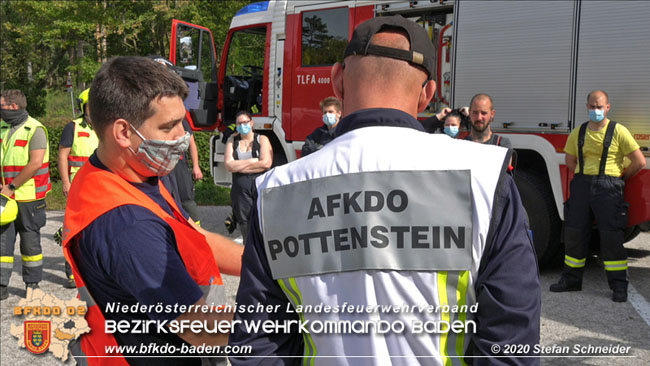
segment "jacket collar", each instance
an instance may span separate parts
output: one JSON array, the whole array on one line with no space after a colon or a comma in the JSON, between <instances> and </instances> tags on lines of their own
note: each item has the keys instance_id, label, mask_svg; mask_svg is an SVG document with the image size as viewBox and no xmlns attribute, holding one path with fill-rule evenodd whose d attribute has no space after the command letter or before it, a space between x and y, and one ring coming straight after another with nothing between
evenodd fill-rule
<instances>
[{"instance_id":1,"label":"jacket collar","mask_svg":"<svg viewBox=\"0 0 650 366\"><path fill-rule=\"evenodd\" d=\"M336 137L356 129L367 127L385 126L392 127L399 127L412 128L424 132L424 129L421 123L410 115L400 110L384 108L371 108L357 111L341 119L336 129Z\"/></svg>"}]
</instances>

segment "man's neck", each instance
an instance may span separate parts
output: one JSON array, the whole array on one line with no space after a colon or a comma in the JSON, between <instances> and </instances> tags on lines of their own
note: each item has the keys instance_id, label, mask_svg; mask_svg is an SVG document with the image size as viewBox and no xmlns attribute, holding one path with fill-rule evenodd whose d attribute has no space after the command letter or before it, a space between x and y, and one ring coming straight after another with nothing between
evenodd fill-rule
<instances>
[{"instance_id":1,"label":"man's neck","mask_svg":"<svg viewBox=\"0 0 650 366\"><path fill-rule=\"evenodd\" d=\"M608 117L602 120L604 121L599 122L595 122L590 120L588 126L590 130L595 131L599 131L605 127L609 121Z\"/></svg>"},{"instance_id":2,"label":"man's neck","mask_svg":"<svg viewBox=\"0 0 650 366\"><path fill-rule=\"evenodd\" d=\"M481 132L478 131L472 128L471 132L471 136L472 140L476 142L483 143L487 141L491 138L492 134L490 128L487 128Z\"/></svg>"},{"instance_id":3,"label":"man's neck","mask_svg":"<svg viewBox=\"0 0 650 366\"><path fill-rule=\"evenodd\" d=\"M121 153L130 153L132 152L116 151L111 151L105 146L100 145L96 151L98 159L112 172L126 180L133 183L141 183L147 181L149 177L142 176L130 167Z\"/></svg>"}]
</instances>

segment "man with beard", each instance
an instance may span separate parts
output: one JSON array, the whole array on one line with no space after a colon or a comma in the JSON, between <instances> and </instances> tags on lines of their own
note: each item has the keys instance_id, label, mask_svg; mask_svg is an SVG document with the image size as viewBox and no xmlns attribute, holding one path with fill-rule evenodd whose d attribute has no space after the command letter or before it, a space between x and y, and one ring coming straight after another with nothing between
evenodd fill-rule
<instances>
[{"instance_id":1,"label":"man with beard","mask_svg":"<svg viewBox=\"0 0 650 366\"><path fill-rule=\"evenodd\" d=\"M489 95L482 93L474 95L471 100L469 114L470 112L471 131L469 135L464 139L480 143L497 145L508 148L512 148L511 142L508 138L492 133L490 125L494 118L495 112L492 99Z\"/></svg>"}]
</instances>

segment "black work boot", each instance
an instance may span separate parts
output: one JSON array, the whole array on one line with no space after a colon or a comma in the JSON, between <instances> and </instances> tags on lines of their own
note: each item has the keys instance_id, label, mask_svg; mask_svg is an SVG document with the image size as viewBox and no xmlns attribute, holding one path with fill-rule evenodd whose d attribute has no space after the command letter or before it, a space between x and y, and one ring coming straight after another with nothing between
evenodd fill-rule
<instances>
[{"instance_id":1,"label":"black work boot","mask_svg":"<svg viewBox=\"0 0 650 366\"><path fill-rule=\"evenodd\" d=\"M71 289L76 288L76 284L74 278L69 278L71 277L67 278L63 285L64 288L68 288Z\"/></svg>"},{"instance_id":2,"label":"black work boot","mask_svg":"<svg viewBox=\"0 0 650 366\"><path fill-rule=\"evenodd\" d=\"M627 300L627 290L625 289L614 289L613 292L612 297L612 301L617 302L626 302Z\"/></svg>"},{"instance_id":3,"label":"black work boot","mask_svg":"<svg viewBox=\"0 0 650 366\"><path fill-rule=\"evenodd\" d=\"M7 286L1 285L0 286L0 301L7 299L9 295L8 288Z\"/></svg>"},{"instance_id":4,"label":"black work boot","mask_svg":"<svg viewBox=\"0 0 650 366\"><path fill-rule=\"evenodd\" d=\"M232 234L235 230L237 226L237 222L233 212L232 211L226 219L225 218L224 224L229 234Z\"/></svg>"},{"instance_id":5,"label":"black work boot","mask_svg":"<svg viewBox=\"0 0 650 366\"><path fill-rule=\"evenodd\" d=\"M34 290L39 288L38 282L26 282L25 284L25 288L26 294L25 292L25 297L27 297L27 293L30 288Z\"/></svg>"},{"instance_id":6,"label":"black work boot","mask_svg":"<svg viewBox=\"0 0 650 366\"><path fill-rule=\"evenodd\" d=\"M626 282L624 283L618 283L614 286L612 286L613 293L612 296L612 301L617 302L627 302L627 293L628 283Z\"/></svg>"},{"instance_id":7,"label":"black work boot","mask_svg":"<svg viewBox=\"0 0 650 366\"><path fill-rule=\"evenodd\" d=\"M559 281L559 282L550 286L550 292L562 292L577 291L581 291L581 282L572 281L564 276L562 276Z\"/></svg>"}]
</instances>

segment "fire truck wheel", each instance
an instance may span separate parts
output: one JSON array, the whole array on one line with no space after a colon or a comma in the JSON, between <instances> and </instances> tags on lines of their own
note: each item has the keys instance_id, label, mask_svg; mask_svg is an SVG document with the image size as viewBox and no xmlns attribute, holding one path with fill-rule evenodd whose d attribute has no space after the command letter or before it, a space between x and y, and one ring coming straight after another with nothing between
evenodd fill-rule
<instances>
[{"instance_id":1,"label":"fire truck wheel","mask_svg":"<svg viewBox=\"0 0 650 366\"><path fill-rule=\"evenodd\" d=\"M525 170L518 170L514 178L522 199L523 205L527 212L534 245L540 267L544 267L548 265L552 265L561 247L560 241L561 227L561 221L558 214L552 192L546 180L540 177L536 174Z\"/></svg>"}]
</instances>

